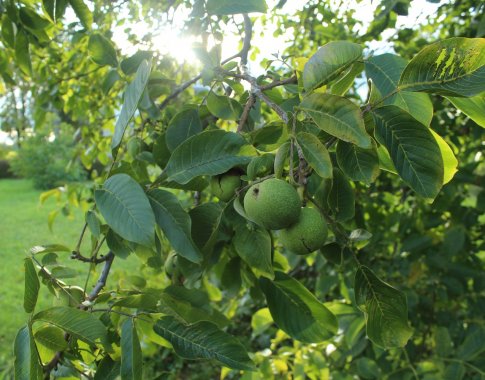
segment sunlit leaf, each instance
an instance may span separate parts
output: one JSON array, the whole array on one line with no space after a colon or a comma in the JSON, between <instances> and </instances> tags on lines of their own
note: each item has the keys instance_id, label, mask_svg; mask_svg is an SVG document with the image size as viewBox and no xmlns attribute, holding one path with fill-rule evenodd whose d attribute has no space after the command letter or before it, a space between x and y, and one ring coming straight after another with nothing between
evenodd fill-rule
<instances>
[{"instance_id":1,"label":"sunlit leaf","mask_svg":"<svg viewBox=\"0 0 485 380\"><path fill-rule=\"evenodd\" d=\"M345 41L334 41L328 43L320 48L305 64L303 72L303 83L306 91L310 91L326 84L340 75L362 55L362 47L357 44Z\"/></svg>"},{"instance_id":2,"label":"sunlit leaf","mask_svg":"<svg viewBox=\"0 0 485 380\"><path fill-rule=\"evenodd\" d=\"M474 38L455 37L434 43L424 48L411 60L402 73L399 84L400 90L429 92L447 96L471 97L485 91L485 38Z\"/></svg>"},{"instance_id":3,"label":"sunlit leaf","mask_svg":"<svg viewBox=\"0 0 485 380\"><path fill-rule=\"evenodd\" d=\"M123 105L115 126L115 131L111 145L112 150L116 149L120 144L126 129L126 128L137 108L146 86L149 76L151 68L151 64L146 61L143 61L138 68L135 78L128 86L125 92Z\"/></svg>"}]
</instances>

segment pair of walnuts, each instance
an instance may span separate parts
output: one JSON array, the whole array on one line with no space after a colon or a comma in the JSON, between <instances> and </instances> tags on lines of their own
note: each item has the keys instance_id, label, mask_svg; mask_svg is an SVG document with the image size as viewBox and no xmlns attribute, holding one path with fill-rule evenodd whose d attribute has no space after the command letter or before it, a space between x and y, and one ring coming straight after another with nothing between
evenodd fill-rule
<instances>
[{"instance_id":1,"label":"pair of walnuts","mask_svg":"<svg viewBox=\"0 0 485 380\"><path fill-rule=\"evenodd\" d=\"M270 230L279 230L279 237L281 242L288 250L301 255L310 253L321 248L325 244L328 232L327 224L319 211L313 208L301 207L300 197L294 187L285 181L280 179L271 178L255 184L248 189L244 198L244 207L246 215L250 220L263 227ZM226 202L232 199L236 190L242 183L238 174L228 174L212 178L211 189L213 195Z\"/></svg>"}]
</instances>

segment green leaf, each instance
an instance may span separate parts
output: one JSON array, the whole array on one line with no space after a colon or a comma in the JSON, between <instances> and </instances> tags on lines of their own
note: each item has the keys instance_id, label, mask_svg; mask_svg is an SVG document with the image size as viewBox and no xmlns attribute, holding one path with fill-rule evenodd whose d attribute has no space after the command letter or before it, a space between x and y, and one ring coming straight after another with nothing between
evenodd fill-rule
<instances>
[{"instance_id":1,"label":"green leaf","mask_svg":"<svg viewBox=\"0 0 485 380\"><path fill-rule=\"evenodd\" d=\"M24 74L28 75L32 75L32 67L30 55L29 40L27 33L22 28L17 31L15 42L15 57L17 65L21 69Z\"/></svg>"},{"instance_id":2,"label":"green leaf","mask_svg":"<svg viewBox=\"0 0 485 380\"><path fill-rule=\"evenodd\" d=\"M367 335L377 345L385 348L400 347L404 347L409 339L412 335L412 329L409 327L407 319L407 303L405 295L400 291L379 279L368 267L361 266L356 273L354 290L357 306L365 313L367 326Z\"/></svg>"},{"instance_id":3,"label":"green leaf","mask_svg":"<svg viewBox=\"0 0 485 380\"><path fill-rule=\"evenodd\" d=\"M62 18L65 12L67 5L67 0L43 0L42 3L43 3L43 7L45 11L52 21L55 23L60 19Z\"/></svg>"},{"instance_id":4,"label":"green leaf","mask_svg":"<svg viewBox=\"0 0 485 380\"><path fill-rule=\"evenodd\" d=\"M28 314L34 311L37 302L40 284L34 264L32 259L26 258L24 261L25 278L24 297L24 309Z\"/></svg>"},{"instance_id":5,"label":"green leaf","mask_svg":"<svg viewBox=\"0 0 485 380\"><path fill-rule=\"evenodd\" d=\"M4 42L14 49L15 46L15 32L13 24L9 17L5 14L2 16L1 23L1 34Z\"/></svg>"},{"instance_id":6,"label":"green leaf","mask_svg":"<svg viewBox=\"0 0 485 380\"><path fill-rule=\"evenodd\" d=\"M113 361L110 356L106 355L99 364L95 374L93 380L115 380L119 379L120 373L120 361Z\"/></svg>"},{"instance_id":7,"label":"green leaf","mask_svg":"<svg viewBox=\"0 0 485 380\"><path fill-rule=\"evenodd\" d=\"M253 370L253 365L245 349L237 339L219 329L212 323L205 321L198 322L190 325L186 325L179 322L173 317L166 316L159 319L153 327L154 331L171 343L176 353L183 358L188 359L214 359L226 366L230 368L242 370Z\"/></svg>"},{"instance_id":8,"label":"green leaf","mask_svg":"<svg viewBox=\"0 0 485 380\"><path fill-rule=\"evenodd\" d=\"M354 190L347 179L339 169L335 168L333 174L332 186L328 195L328 204L333 213L336 220L341 222L353 218L355 214L355 197Z\"/></svg>"},{"instance_id":9,"label":"green leaf","mask_svg":"<svg viewBox=\"0 0 485 380\"><path fill-rule=\"evenodd\" d=\"M364 64L361 62L355 62L347 73L337 82L331 87L331 93L338 96L343 96L347 92L354 82L357 75L358 75L362 72L364 68Z\"/></svg>"},{"instance_id":10,"label":"green leaf","mask_svg":"<svg viewBox=\"0 0 485 380\"><path fill-rule=\"evenodd\" d=\"M442 157L444 169L443 180L443 184L448 183L452 179L454 175L458 170L458 161L455 156L452 149L442 137L432 130L430 130L433 136L438 144Z\"/></svg>"},{"instance_id":11,"label":"green leaf","mask_svg":"<svg viewBox=\"0 0 485 380\"><path fill-rule=\"evenodd\" d=\"M407 65L401 76L399 84L400 90L429 92L447 96L470 97L485 91L485 38L473 38L455 37L434 43L422 49Z\"/></svg>"},{"instance_id":12,"label":"green leaf","mask_svg":"<svg viewBox=\"0 0 485 380\"><path fill-rule=\"evenodd\" d=\"M111 42L111 41L106 38L99 33L95 33L90 36L88 44L88 51L92 60L100 66L109 65L117 68L118 63L116 51Z\"/></svg>"},{"instance_id":13,"label":"green leaf","mask_svg":"<svg viewBox=\"0 0 485 380\"><path fill-rule=\"evenodd\" d=\"M101 234L101 227L100 222L95 212L91 210L90 210L86 213L86 217L85 217L87 225L88 225L89 229L94 237L99 238Z\"/></svg>"},{"instance_id":14,"label":"green leaf","mask_svg":"<svg viewBox=\"0 0 485 380\"><path fill-rule=\"evenodd\" d=\"M361 181L368 184L373 182L379 174L379 160L377 152L375 149L363 149L353 144L342 141L339 141L337 145L336 152L337 161L339 166L345 175L354 181Z\"/></svg>"},{"instance_id":15,"label":"green leaf","mask_svg":"<svg viewBox=\"0 0 485 380\"><path fill-rule=\"evenodd\" d=\"M474 360L476 358L485 351L485 345L483 344L485 340L485 327L476 325L473 325L468 329L466 337L462 344L457 348L457 356L461 359L468 361Z\"/></svg>"},{"instance_id":16,"label":"green leaf","mask_svg":"<svg viewBox=\"0 0 485 380\"><path fill-rule=\"evenodd\" d=\"M93 16L91 12L84 2L83 0L69 0L69 3L73 10L83 26L87 29L89 30L93 21Z\"/></svg>"},{"instance_id":17,"label":"green leaf","mask_svg":"<svg viewBox=\"0 0 485 380\"><path fill-rule=\"evenodd\" d=\"M365 63L365 68L366 76L371 79L373 84L385 100L378 104L385 105L396 105L411 114L424 125L429 125L433 116L433 106L431 100L427 94L402 91L397 90L400 77L408 62L404 58L391 54L384 54L369 58Z\"/></svg>"},{"instance_id":18,"label":"green leaf","mask_svg":"<svg viewBox=\"0 0 485 380\"><path fill-rule=\"evenodd\" d=\"M275 177L277 178L281 178L283 174L285 163L288 157L290 152L290 148L291 144L288 142L286 142L278 148L277 152L275 156L274 165L274 169Z\"/></svg>"},{"instance_id":19,"label":"green leaf","mask_svg":"<svg viewBox=\"0 0 485 380\"><path fill-rule=\"evenodd\" d=\"M15 380L41 380L44 378L42 369L39 359L32 334L28 326L23 326L18 332L15 339L14 348L14 357L15 355L14 368Z\"/></svg>"},{"instance_id":20,"label":"green leaf","mask_svg":"<svg viewBox=\"0 0 485 380\"><path fill-rule=\"evenodd\" d=\"M63 245L57 244L47 244L45 245L35 246L30 249L30 253L34 255L47 253L63 251L64 252L71 252L71 250L67 247Z\"/></svg>"},{"instance_id":21,"label":"green leaf","mask_svg":"<svg viewBox=\"0 0 485 380\"><path fill-rule=\"evenodd\" d=\"M273 321L271 314L268 308L262 308L253 314L251 321L251 327L253 332L252 335L257 336L261 334L266 330L272 325Z\"/></svg>"},{"instance_id":22,"label":"green leaf","mask_svg":"<svg viewBox=\"0 0 485 380\"><path fill-rule=\"evenodd\" d=\"M395 106L386 106L373 111L376 128L376 137L385 146L389 153L394 165L402 179L418 194L429 199L434 199L438 193L443 183L443 162L439 146L429 129L406 112Z\"/></svg>"},{"instance_id":23,"label":"green leaf","mask_svg":"<svg viewBox=\"0 0 485 380\"><path fill-rule=\"evenodd\" d=\"M148 192L148 197L154 213L156 222L160 227L172 246L179 255L194 263L198 263L202 261L202 255L192 239L191 234L191 227L192 223L190 217L181 206L176 196L169 192L159 189L155 189Z\"/></svg>"},{"instance_id":24,"label":"green leaf","mask_svg":"<svg viewBox=\"0 0 485 380\"><path fill-rule=\"evenodd\" d=\"M238 120L242 112L242 108L240 104L235 100L226 96L219 96L212 92L211 91L207 97L207 108L212 114L220 119L225 120Z\"/></svg>"},{"instance_id":25,"label":"green leaf","mask_svg":"<svg viewBox=\"0 0 485 380\"><path fill-rule=\"evenodd\" d=\"M311 91L330 82L341 74L362 56L362 47L354 43L343 41L334 41L328 43L320 48L306 63L303 70L303 83L305 91Z\"/></svg>"},{"instance_id":26,"label":"green leaf","mask_svg":"<svg viewBox=\"0 0 485 380\"><path fill-rule=\"evenodd\" d=\"M108 224L118 235L127 240L147 246L151 246L154 240L155 220L154 214L147 197L140 185L128 175L124 174L115 174L106 181L101 189L96 190L94 194L96 205Z\"/></svg>"},{"instance_id":27,"label":"green leaf","mask_svg":"<svg viewBox=\"0 0 485 380\"><path fill-rule=\"evenodd\" d=\"M23 7L19 9L19 16L22 23L28 28L34 30L41 30L46 28L51 24L49 20L42 17L36 13L33 9L27 7Z\"/></svg>"},{"instance_id":28,"label":"green leaf","mask_svg":"<svg viewBox=\"0 0 485 380\"><path fill-rule=\"evenodd\" d=\"M193 240L203 252L210 251L214 244L224 211L224 210L219 203L215 203L205 202L189 211L192 222L192 230L191 232Z\"/></svg>"},{"instance_id":29,"label":"green leaf","mask_svg":"<svg viewBox=\"0 0 485 380\"><path fill-rule=\"evenodd\" d=\"M120 144L127 126L134 114L137 108L146 86L149 76L151 68L151 62L143 61L138 68L135 78L128 86L125 92L123 105L115 126L115 131L111 145L112 150L116 149Z\"/></svg>"},{"instance_id":30,"label":"green leaf","mask_svg":"<svg viewBox=\"0 0 485 380\"><path fill-rule=\"evenodd\" d=\"M65 338L64 333L60 328L53 326L50 325L43 327L35 332L34 336L36 341L42 345L54 351L64 351L67 347L67 342Z\"/></svg>"},{"instance_id":31,"label":"green leaf","mask_svg":"<svg viewBox=\"0 0 485 380\"><path fill-rule=\"evenodd\" d=\"M301 132L297 134L297 141L307 162L321 178L332 178L332 163L327 149L323 143L314 135L306 132Z\"/></svg>"},{"instance_id":32,"label":"green leaf","mask_svg":"<svg viewBox=\"0 0 485 380\"><path fill-rule=\"evenodd\" d=\"M239 256L254 270L257 275L261 275L273 279L274 275L272 264L272 251L271 238L267 230L259 227L255 226L250 230L245 223L244 224L240 224L236 227L233 242L236 251Z\"/></svg>"},{"instance_id":33,"label":"green leaf","mask_svg":"<svg viewBox=\"0 0 485 380\"><path fill-rule=\"evenodd\" d=\"M315 123L322 130L342 140L353 143L362 148L367 149L371 148L371 138L366 132L363 119L359 108L349 100L342 97L324 93L316 93L307 97L301 102L300 107Z\"/></svg>"},{"instance_id":34,"label":"green leaf","mask_svg":"<svg viewBox=\"0 0 485 380\"><path fill-rule=\"evenodd\" d=\"M281 272L276 271L275 274L275 280L271 281L265 278L260 278L260 285L262 290L265 295L271 315L277 326L293 338L306 343L318 343L328 339L337 333L338 325L336 317L307 289L298 281Z\"/></svg>"},{"instance_id":35,"label":"green leaf","mask_svg":"<svg viewBox=\"0 0 485 380\"><path fill-rule=\"evenodd\" d=\"M136 72L140 64L145 60L149 61L152 58L153 54L151 51L138 51L130 57L123 59L120 63L120 68L126 75L130 75Z\"/></svg>"},{"instance_id":36,"label":"green leaf","mask_svg":"<svg viewBox=\"0 0 485 380\"><path fill-rule=\"evenodd\" d=\"M179 145L190 137L202 132L202 124L200 119L198 110L194 108L184 110L178 113L173 117L168 126L165 137L167 147L172 151L179 146Z\"/></svg>"},{"instance_id":37,"label":"green leaf","mask_svg":"<svg viewBox=\"0 0 485 380\"><path fill-rule=\"evenodd\" d=\"M252 159L248 156L255 153L254 148L248 145L244 138L238 134L221 130L210 130L199 133L185 141L174 150L165 170L169 181L174 181L181 184L185 184L195 177L203 175L215 175L224 173L233 167L239 165L247 164Z\"/></svg>"},{"instance_id":38,"label":"green leaf","mask_svg":"<svg viewBox=\"0 0 485 380\"><path fill-rule=\"evenodd\" d=\"M485 128L485 93L483 93L470 98L451 97L447 97L454 106L465 114L481 127Z\"/></svg>"},{"instance_id":39,"label":"green leaf","mask_svg":"<svg viewBox=\"0 0 485 380\"><path fill-rule=\"evenodd\" d=\"M41 311L33 316L33 320L46 322L62 329L81 340L93 345L98 342L99 343L105 344L107 340L107 332L103 323L91 313L77 309L68 307L55 307Z\"/></svg>"},{"instance_id":40,"label":"green leaf","mask_svg":"<svg viewBox=\"0 0 485 380\"><path fill-rule=\"evenodd\" d=\"M133 318L129 318L124 321L121 327L121 368L120 372L122 380L139 380L143 379L142 370L143 365L142 360L142 354L139 340Z\"/></svg>"},{"instance_id":41,"label":"green leaf","mask_svg":"<svg viewBox=\"0 0 485 380\"><path fill-rule=\"evenodd\" d=\"M210 15L228 15L241 13L245 13L258 12L265 13L267 8L266 4L264 0L247 0L243 1L237 0L208 0L206 5L207 13Z\"/></svg>"}]
</instances>

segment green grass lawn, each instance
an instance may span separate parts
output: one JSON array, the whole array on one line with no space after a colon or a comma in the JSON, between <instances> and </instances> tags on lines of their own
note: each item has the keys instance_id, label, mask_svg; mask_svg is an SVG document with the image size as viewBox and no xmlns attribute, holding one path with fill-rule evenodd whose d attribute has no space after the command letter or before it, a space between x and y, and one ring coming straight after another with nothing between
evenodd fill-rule
<instances>
[{"instance_id":1,"label":"green grass lawn","mask_svg":"<svg viewBox=\"0 0 485 380\"><path fill-rule=\"evenodd\" d=\"M54 223L52 232L48 229L47 217L49 212L60 207L53 198L48 199L42 206L39 201L40 191L33 189L31 182L27 180L12 179L1 179L0 184L0 278L2 282L0 294L0 370L11 365L12 361L12 348L16 332L28 320L28 314L24 312L23 305L24 274L23 265L23 259L28 256L30 247L37 245L54 243L63 244L70 248L75 246L84 223L83 211L77 209L73 211L75 216L69 219L60 213ZM79 276L64 281L69 284L83 285L89 269L87 264L73 261L67 252L59 252L59 261L76 270ZM41 308L52 306L54 297L42 286L37 306ZM119 261L114 265L122 271L131 270L139 264L133 254L127 261ZM89 237L84 239L82 248L87 249ZM91 279L91 283L97 280L95 274ZM116 281L116 275L111 280ZM85 254L90 254L82 249Z\"/></svg>"}]
</instances>

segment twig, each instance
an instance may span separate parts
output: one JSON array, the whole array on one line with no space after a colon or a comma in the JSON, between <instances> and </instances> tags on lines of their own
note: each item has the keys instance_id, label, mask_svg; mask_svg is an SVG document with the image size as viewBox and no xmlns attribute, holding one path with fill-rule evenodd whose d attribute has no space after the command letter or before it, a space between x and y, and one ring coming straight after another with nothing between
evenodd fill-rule
<instances>
[{"instance_id":1,"label":"twig","mask_svg":"<svg viewBox=\"0 0 485 380\"><path fill-rule=\"evenodd\" d=\"M275 103L270 99L258 88L255 88L253 92L254 94L267 104L270 108L274 110L283 121L287 125L289 121L287 113L278 105Z\"/></svg>"},{"instance_id":2,"label":"twig","mask_svg":"<svg viewBox=\"0 0 485 380\"><path fill-rule=\"evenodd\" d=\"M248 55L250 48L251 44L252 32L252 23L248 15L247 14L243 14L244 20L244 30L245 36L243 42L243 46L240 52L241 64L242 66L246 66L248 62Z\"/></svg>"},{"instance_id":3,"label":"twig","mask_svg":"<svg viewBox=\"0 0 485 380\"><path fill-rule=\"evenodd\" d=\"M79 260L79 261L87 263L91 263L98 264L107 261L108 259L107 255L98 258L94 256L90 257L86 257L82 255L79 251L73 251L71 255L71 259Z\"/></svg>"},{"instance_id":4,"label":"twig","mask_svg":"<svg viewBox=\"0 0 485 380\"><path fill-rule=\"evenodd\" d=\"M281 86L288 84L296 84L297 82L297 78L294 74L292 77L286 79L278 80L266 85L261 85L260 88L261 91L266 91L276 87Z\"/></svg>"},{"instance_id":5,"label":"twig","mask_svg":"<svg viewBox=\"0 0 485 380\"><path fill-rule=\"evenodd\" d=\"M99 294L106 284L107 278L109 274L111 267L115 257L114 253L110 250L104 257L106 258L104 266L101 274L95 286L91 292L86 298L86 301L90 301L91 302L96 299Z\"/></svg>"},{"instance_id":6,"label":"twig","mask_svg":"<svg viewBox=\"0 0 485 380\"><path fill-rule=\"evenodd\" d=\"M243 129L248 119L250 112L256 101L255 96L251 93L250 93L244 108L240 119L238 124L237 133L240 133Z\"/></svg>"}]
</instances>

